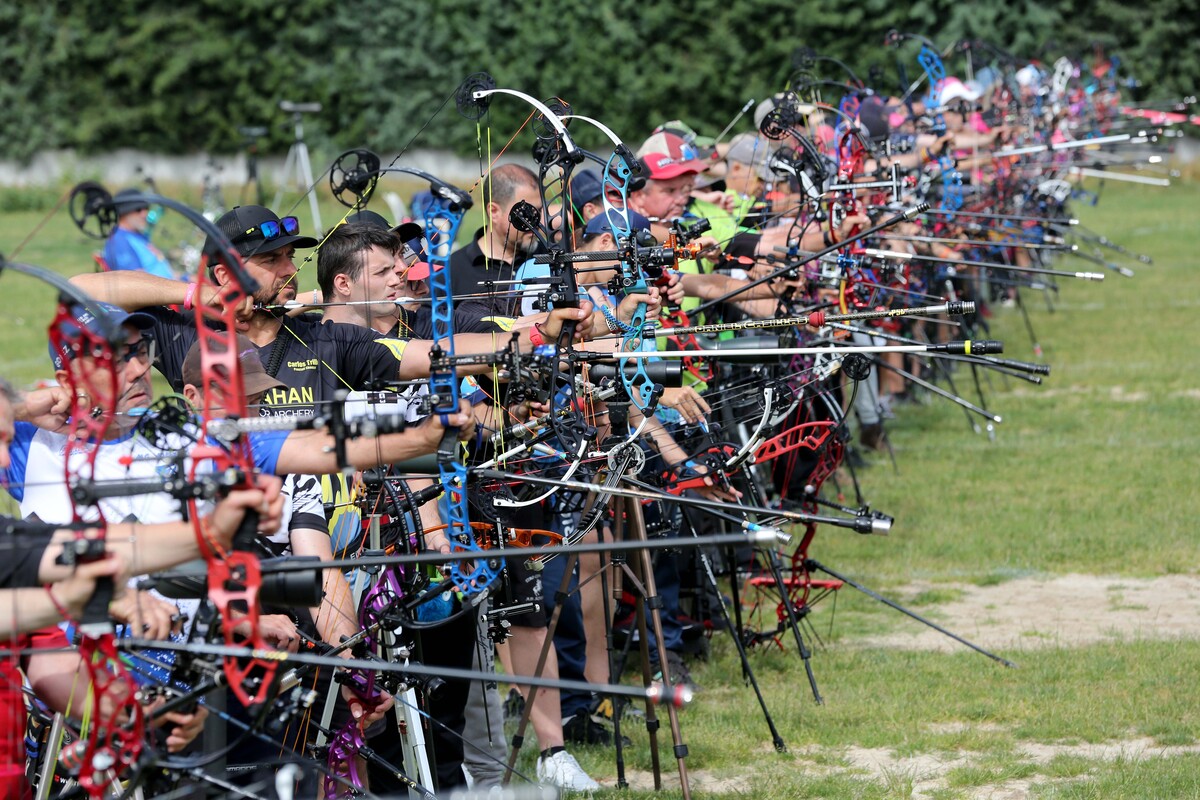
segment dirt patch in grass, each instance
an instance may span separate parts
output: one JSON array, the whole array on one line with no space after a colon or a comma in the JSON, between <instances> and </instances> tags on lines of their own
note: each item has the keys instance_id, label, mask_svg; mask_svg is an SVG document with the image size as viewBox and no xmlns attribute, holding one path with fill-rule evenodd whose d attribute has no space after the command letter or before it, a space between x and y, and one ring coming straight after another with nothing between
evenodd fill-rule
<instances>
[{"instance_id":1,"label":"dirt patch in grass","mask_svg":"<svg viewBox=\"0 0 1200 800\"><path fill-rule=\"evenodd\" d=\"M842 750L827 750L817 747L810 747L796 752L801 761L817 756L838 756L849 764L847 770L870 780L897 788L901 795L918 800L942 795L948 788L947 777L952 769L975 766L984 756L975 753L895 755L890 749L852 747ZM1046 766L1059 757L1072 757L1096 762L1131 761L1200 753L1200 745L1160 746L1148 737L1105 743L1064 745L1020 742L1013 757L1014 764L1032 764L1035 768ZM1031 786L1046 784L1051 778L1039 774L994 784L962 788L961 796L989 800L1025 800L1031 796ZM817 775L826 775L835 770L821 764L805 765L805 771Z\"/></svg>"},{"instance_id":2,"label":"dirt patch in grass","mask_svg":"<svg viewBox=\"0 0 1200 800\"><path fill-rule=\"evenodd\" d=\"M1073 574L1054 578L1019 578L990 586L915 583L889 594L895 600L917 596L936 588L961 590L953 600L918 610L949 630L988 649L1025 649L1048 646L1077 646L1109 641L1200 637L1200 576L1176 575L1150 579L1122 578ZM963 647L945 636L895 612L895 627L889 634L852 638L846 645L948 651Z\"/></svg>"},{"instance_id":3,"label":"dirt patch in grass","mask_svg":"<svg viewBox=\"0 0 1200 800\"><path fill-rule=\"evenodd\" d=\"M751 790L751 783L747 777L727 774L718 775L708 770L694 770L688 769L689 786L693 794L703 796L725 794L748 794ZM672 796L677 796L681 785L675 760L664 761L662 768L662 788ZM627 769L625 775L631 789L641 791L654 791L653 773L649 771ZM599 779L598 782L605 788L616 788L616 779Z\"/></svg>"}]
</instances>

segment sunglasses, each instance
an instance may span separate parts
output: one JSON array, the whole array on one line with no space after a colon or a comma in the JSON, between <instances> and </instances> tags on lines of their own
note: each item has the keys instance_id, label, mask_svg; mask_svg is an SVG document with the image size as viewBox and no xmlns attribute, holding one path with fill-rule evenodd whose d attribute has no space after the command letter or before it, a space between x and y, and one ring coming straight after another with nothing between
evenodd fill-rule
<instances>
[{"instance_id":1,"label":"sunglasses","mask_svg":"<svg viewBox=\"0 0 1200 800\"><path fill-rule=\"evenodd\" d=\"M152 357L154 339L150 337L144 336L135 342L124 345L124 349L117 352L115 360L122 365L127 364L136 359L143 361L150 361Z\"/></svg>"},{"instance_id":2,"label":"sunglasses","mask_svg":"<svg viewBox=\"0 0 1200 800\"><path fill-rule=\"evenodd\" d=\"M144 335L135 342L125 344L114 352L113 357L114 363L121 366L125 365L136 359L144 361L152 361L154 339ZM104 346L96 346L91 352L92 358L100 358L104 353Z\"/></svg>"},{"instance_id":3,"label":"sunglasses","mask_svg":"<svg viewBox=\"0 0 1200 800\"><path fill-rule=\"evenodd\" d=\"M243 239L256 235L265 241L277 238L281 235L295 235L299 230L298 219L292 215L278 220L269 220L244 231L238 238Z\"/></svg>"}]
</instances>

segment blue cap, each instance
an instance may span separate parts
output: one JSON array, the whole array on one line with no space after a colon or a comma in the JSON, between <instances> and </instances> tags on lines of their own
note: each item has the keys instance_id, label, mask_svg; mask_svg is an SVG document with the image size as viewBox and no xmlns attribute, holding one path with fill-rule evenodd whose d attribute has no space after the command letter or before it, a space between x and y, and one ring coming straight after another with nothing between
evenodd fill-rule
<instances>
[{"instance_id":1,"label":"blue cap","mask_svg":"<svg viewBox=\"0 0 1200 800\"><path fill-rule=\"evenodd\" d=\"M616 209L611 209L607 212L597 215L588 222L585 231L585 237L590 237L608 232L612 232L614 228L620 230L625 229L625 222L620 211ZM628 226L631 231L649 230L651 224L648 218L630 209L626 209L625 213L628 220Z\"/></svg>"},{"instance_id":2,"label":"blue cap","mask_svg":"<svg viewBox=\"0 0 1200 800\"><path fill-rule=\"evenodd\" d=\"M602 179L597 171L589 169L575 171L570 183L570 200L576 208L581 209L586 203L594 201L601 197L604 191Z\"/></svg>"},{"instance_id":3,"label":"blue cap","mask_svg":"<svg viewBox=\"0 0 1200 800\"><path fill-rule=\"evenodd\" d=\"M129 312L115 305L100 302L95 304L104 312L106 321L112 326L132 325L142 331L154 327L155 319L151 315L140 312ZM88 309L76 304L72 309L73 316L79 327L72 326L71 323L64 323L64 332L69 336L79 333L80 327L102 336L106 334L104 330ZM56 370L63 369L67 360L72 359L75 354L65 341L60 348L56 348L52 342L49 347L49 355Z\"/></svg>"}]
</instances>

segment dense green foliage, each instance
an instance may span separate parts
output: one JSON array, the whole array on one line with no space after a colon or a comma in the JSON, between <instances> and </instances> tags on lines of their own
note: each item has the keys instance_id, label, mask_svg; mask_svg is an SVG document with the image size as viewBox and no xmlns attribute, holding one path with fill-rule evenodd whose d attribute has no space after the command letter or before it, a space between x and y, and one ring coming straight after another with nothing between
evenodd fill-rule
<instances>
[{"instance_id":1,"label":"dense green foliage","mask_svg":"<svg viewBox=\"0 0 1200 800\"><path fill-rule=\"evenodd\" d=\"M73 147L92 153L128 146L156 152L233 151L240 146L239 125L272 125L271 150L285 150L290 133L278 100L321 101L325 107L309 129L334 148L367 145L379 150L399 150L408 144L466 75L482 70L493 74L500 85L568 99L579 112L599 117L632 141L666 118L682 117L703 130L719 131L748 97L761 98L784 85L797 47L840 58L865 76L872 64L880 68L881 90L895 90L897 53L881 46L888 29L925 33L944 49L962 38L982 39L1025 58L1088 55L1093 44L1101 44L1145 84L1139 93L1171 98L1194 92L1200 52L1189 46L1200 24L1200 0L1154 0L1148 9L1110 0L1018 0L972 4L940 0L836 2L832 0L695 0L686 14L678 4L599 0L586 3L370 0L355 3L186 0L165 5L119 0L0 3L0 64L6 79L0 87L0 154L25 158L46 147ZM454 113L452 101L419 138L416 145L475 151L476 127ZM492 130L512 132L527 112L519 103L499 102L491 120ZM966 70L960 53L947 58L951 73ZM898 54L912 64L912 46ZM830 67L826 77L844 79Z\"/></svg>"}]
</instances>

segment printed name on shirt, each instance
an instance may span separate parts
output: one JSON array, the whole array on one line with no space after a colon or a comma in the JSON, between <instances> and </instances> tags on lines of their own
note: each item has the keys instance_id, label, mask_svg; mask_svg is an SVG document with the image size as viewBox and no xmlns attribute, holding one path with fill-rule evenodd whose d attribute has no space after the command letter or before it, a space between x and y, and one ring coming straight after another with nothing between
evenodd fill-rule
<instances>
[{"instance_id":1,"label":"printed name on shirt","mask_svg":"<svg viewBox=\"0 0 1200 800\"><path fill-rule=\"evenodd\" d=\"M314 405L314 392L312 387L293 388L289 387L278 387L268 391L264 396L263 404L269 406L302 405ZM280 410L272 409L273 414L287 413ZM305 415L311 414L310 410Z\"/></svg>"},{"instance_id":2,"label":"printed name on shirt","mask_svg":"<svg viewBox=\"0 0 1200 800\"><path fill-rule=\"evenodd\" d=\"M299 361L287 361L287 367L292 370L299 372L316 370L321 362L316 358Z\"/></svg>"}]
</instances>

